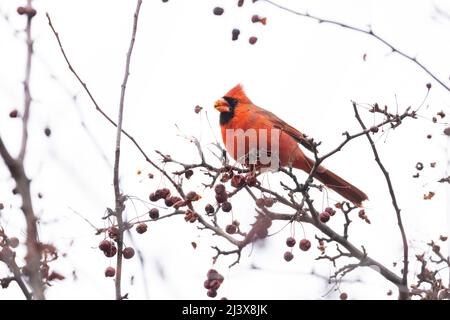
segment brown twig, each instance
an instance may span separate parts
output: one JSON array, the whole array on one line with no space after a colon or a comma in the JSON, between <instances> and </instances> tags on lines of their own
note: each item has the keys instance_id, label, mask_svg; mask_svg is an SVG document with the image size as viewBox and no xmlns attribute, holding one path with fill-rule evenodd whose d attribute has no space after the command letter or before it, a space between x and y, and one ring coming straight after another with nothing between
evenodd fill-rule
<instances>
[{"instance_id":1,"label":"brown twig","mask_svg":"<svg viewBox=\"0 0 450 320\"><path fill-rule=\"evenodd\" d=\"M401 209L399 208L397 200L389 173L384 166L379 156L377 149L373 140L367 132L366 136L369 141L372 150L376 161L385 178L388 188L389 192L396 215L398 226L401 234L403 249L403 270L402 283L403 285L400 289L400 299L409 299L409 294L407 289L408 287L408 278L407 280L408 272L408 253L409 249L405 230L403 224L401 214ZM367 129L359 114L356 103L352 103L355 115L362 129L365 130Z\"/></svg>"},{"instance_id":2,"label":"brown twig","mask_svg":"<svg viewBox=\"0 0 450 320\"><path fill-rule=\"evenodd\" d=\"M130 72L131 57L136 37L139 14L142 2L142 0L137 0L136 9L135 9L133 26L131 39L126 58L125 71L124 78L121 87L121 93L119 107L117 126L116 142L115 147L114 174L113 178L115 201L115 218L116 216L119 231L117 241L118 249L117 249L116 272L115 285L116 299L120 301L123 297L121 291L122 260L124 225L123 218L124 204L125 198L121 193L120 188L119 175L121 143L122 128L125 99L126 88Z\"/></svg>"},{"instance_id":3,"label":"brown twig","mask_svg":"<svg viewBox=\"0 0 450 320\"><path fill-rule=\"evenodd\" d=\"M317 21L319 23L324 23L334 25L350 30L360 33L365 34L375 39L380 42L387 47L394 53L396 53L403 57L412 62L434 79L438 83L445 89L450 92L450 86L446 85L443 80L440 79L423 64L418 61L416 57L406 54L405 52L398 49L393 45L389 42L377 34L370 28L368 30L356 27L340 22L328 19L324 19L317 16L312 15L308 13L303 13L289 8L276 3L270 0L259 0L267 3L278 8L296 15Z\"/></svg>"}]
</instances>

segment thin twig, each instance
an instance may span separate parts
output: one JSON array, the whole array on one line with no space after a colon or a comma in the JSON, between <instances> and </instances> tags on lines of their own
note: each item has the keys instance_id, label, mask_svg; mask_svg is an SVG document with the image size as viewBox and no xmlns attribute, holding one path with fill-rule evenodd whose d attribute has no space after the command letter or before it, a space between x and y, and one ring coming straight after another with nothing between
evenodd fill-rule
<instances>
[{"instance_id":1,"label":"thin twig","mask_svg":"<svg viewBox=\"0 0 450 320\"><path fill-rule=\"evenodd\" d=\"M139 14L142 2L142 0L137 0L136 9L135 9L133 26L131 39L126 58L125 71L124 78L121 87L121 93L119 107L117 126L116 142L115 147L114 174L113 180L115 200L115 214L117 221L119 232L117 240L118 249L117 249L116 272L115 285L116 299L120 301L123 297L121 291L122 260L124 225L123 221L124 201L125 199L121 193L120 188L119 175L121 143L122 128L125 99L126 88L130 72L131 57L135 41L137 30Z\"/></svg>"},{"instance_id":2,"label":"thin twig","mask_svg":"<svg viewBox=\"0 0 450 320\"><path fill-rule=\"evenodd\" d=\"M407 288L408 288L407 284L408 282L407 278L408 274L408 243L402 220L401 213L401 209L399 208L395 193L389 173L384 166L379 156L377 149L373 140L367 132L366 136L369 141L372 150L376 161L385 178L388 188L389 192L396 215L398 226L401 234L403 249L403 271L402 282L404 290L400 290L400 299L409 299L409 294ZM356 103L353 102L353 109L356 117L362 129L365 130L367 129L364 123L361 118L357 109Z\"/></svg>"},{"instance_id":3,"label":"thin twig","mask_svg":"<svg viewBox=\"0 0 450 320\"><path fill-rule=\"evenodd\" d=\"M276 3L270 0L259 0L267 3L278 8L296 15L314 20L320 23L325 23L338 26L346 29L365 34L377 40L390 49L394 53L396 53L417 65L421 69L427 73L430 76L444 88L450 92L450 86L446 85L443 80L440 79L424 65L418 61L416 57L406 54L405 52L398 49L393 45L389 42L380 36L373 32L374 31L370 28L367 30L349 25L344 23L328 19L324 19L317 16L312 15L308 13L303 13L289 8Z\"/></svg>"}]
</instances>

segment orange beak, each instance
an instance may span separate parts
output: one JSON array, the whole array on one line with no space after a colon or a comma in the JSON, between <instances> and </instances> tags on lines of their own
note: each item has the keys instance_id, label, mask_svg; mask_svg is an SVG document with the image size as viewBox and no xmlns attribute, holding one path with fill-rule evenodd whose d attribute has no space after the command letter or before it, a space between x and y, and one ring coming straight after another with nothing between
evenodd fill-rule
<instances>
[{"instance_id":1,"label":"orange beak","mask_svg":"<svg viewBox=\"0 0 450 320\"><path fill-rule=\"evenodd\" d=\"M230 108L228 104L225 100L221 99L215 102L214 108L220 112L230 112Z\"/></svg>"}]
</instances>

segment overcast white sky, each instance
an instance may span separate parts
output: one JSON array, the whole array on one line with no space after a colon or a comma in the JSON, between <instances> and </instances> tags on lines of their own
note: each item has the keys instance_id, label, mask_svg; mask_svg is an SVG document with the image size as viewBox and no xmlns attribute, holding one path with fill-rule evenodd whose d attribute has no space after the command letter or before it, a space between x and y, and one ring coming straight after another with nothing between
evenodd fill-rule
<instances>
[{"instance_id":1,"label":"overcast white sky","mask_svg":"<svg viewBox=\"0 0 450 320\"><path fill-rule=\"evenodd\" d=\"M429 240L448 233L448 186L435 182L447 173L448 143L442 131L446 124L432 124L430 120L440 109L450 114L450 94L411 62L395 54L372 38L334 26L314 22L277 9L264 2L252 3L248 0L243 8L237 8L236 1L143 0L126 101L124 126L153 157L154 148L186 160L196 159L196 151L179 134L196 135L205 147L219 136L218 115L212 107L214 102L237 83L243 83L252 102L272 111L302 131L322 142L321 151L329 150L342 141L342 131L356 132L359 127L353 116L350 100L387 105L393 110L419 106L426 93L426 82L434 85L418 119L377 139L377 146L395 185L412 249L410 255L421 252ZM80 299L114 298L113 281L103 277L104 268L111 263L95 248L101 239L72 209L99 226L105 208L113 205L112 170L115 130L98 114L66 66L45 17L45 11L50 13L70 59L105 111L115 118L136 1L55 1L35 0L38 16L32 21L35 46L31 89L33 97L30 146L26 168L33 181L33 193L43 192L43 199L35 199L35 207L41 218L41 238L57 246L66 256L52 265L69 278L47 290L49 298ZM408 54L415 56L439 77L450 85L450 20L436 14L435 5L450 13L449 1L365 1L308 1L276 0L289 7L364 28L370 24L375 32ZM176 217L149 226L149 233L133 237L146 258L143 273L136 258L125 263L124 290L131 298L192 299L206 298L203 282L213 254L209 247L213 243L225 244ZM246 250L239 265L228 271L229 259L221 259L216 267L227 277L218 294L230 298L319 299L330 289L322 278L310 275L311 270L326 277L334 270L328 263L315 261L317 250L304 253L294 251L295 259L288 264L282 258L290 231L286 228L261 246ZM362 188L370 197L366 210L373 224L367 225L355 218L351 239L365 246L371 256L389 265L401 260L400 238L384 181L366 141L362 139L353 143L324 164ZM21 108L25 53L22 33L14 34L24 26L25 20L14 12L23 1L0 0L0 13L9 15L9 21L0 18L0 133L13 151L17 149L21 121L8 118L10 109ZM159 175L153 182L137 175L136 171L153 172L129 142L123 139L122 188L125 193L144 199L160 184ZM343 283L342 288L353 298L387 299L386 293L392 286L371 270L361 270L348 277L356 283ZM23 236L19 199L11 195L12 182L4 167L0 164L0 199L5 205L0 222L10 233ZM241 199L235 203L235 214L244 224L252 222L253 206ZM0 291L0 299L21 298L21 292L14 287ZM268 16L267 27L249 22L253 14ZM136 201L136 212L130 202L127 207L129 218L146 209ZM426 166L419 179L412 179L417 160ZM192 111L196 104L208 111L211 129L204 114L198 116ZM236 27L242 30L239 41L231 42L231 30ZM216 4L226 9L224 15L217 17L211 13ZM423 193L437 192L432 201L423 201ZM258 42L252 47L247 40L249 36L258 36ZM47 139L42 131L48 125L53 135ZM307 236L312 240L316 231L306 227ZM381 120L365 113L367 123ZM274 224L271 233L281 229L284 224ZM94 139L79 124L85 122ZM198 189L200 182L194 179L190 186ZM199 243L196 251L191 248L191 240ZM2 264L0 277L8 273ZM428 166L433 160L437 162L436 169ZM331 223L340 229L341 221ZM76 269L77 281L70 275ZM131 274L135 276L134 285L130 283ZM412 258L412 273L417 268ZM339 197L332 193L330 201ZM70 98L77 94L77 103ZM251 270L252 264L261 270Z\"/></svg>"}]
</instances>

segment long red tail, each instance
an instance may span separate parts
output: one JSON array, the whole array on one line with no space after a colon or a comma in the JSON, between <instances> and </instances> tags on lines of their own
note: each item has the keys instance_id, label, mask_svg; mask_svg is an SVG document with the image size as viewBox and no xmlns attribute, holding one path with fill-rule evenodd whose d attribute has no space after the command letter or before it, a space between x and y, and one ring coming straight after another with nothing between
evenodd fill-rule
<instances>
[{"instance_id":1,"label":"long red tail","mask_svg":"<svg viewBox=\"0 0 450 320\"><path fill-rule=\"evenodd\" d=\"M368 199L367 195L362 191L348 182L331 171L321 166L320 166L316 173L315 173L314 177L324 184L326 187L330 188L346 199L348 200L358 207L362 207L362 202ZM314 164L313 160L308 158L305 156L308 165L306 167L305 164L304 159L297 161L293 162L293 167L306 171L308 173Z\"/></svg>"}]
</instances>

